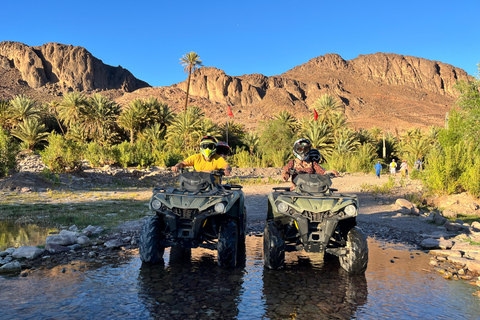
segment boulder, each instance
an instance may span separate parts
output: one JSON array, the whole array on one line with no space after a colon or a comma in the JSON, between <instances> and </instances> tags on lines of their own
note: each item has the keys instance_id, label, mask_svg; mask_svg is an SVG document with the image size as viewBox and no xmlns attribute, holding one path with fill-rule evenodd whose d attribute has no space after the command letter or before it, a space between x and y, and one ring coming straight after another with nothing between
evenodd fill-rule
<instances>
[{"instance_id":1,"label":"boulder","mask_svg":"<svg viewBox=\"0 0 480 320\"><path fill-rule=\"evenodd\" d=\"M13 261L13 262L8 263L0 267L0 274L11 273L16 273L21 271L21 266L20 262L17 261Z\"/></svg>"},{"instance_id":2,"label":"boulder","mask_svg":"<svg viewBox=\"0 0 480 320\"><path fill-rule=\"evenodd\" d=\"M104 246L108 248L118 248L122 246L123 246L123 242L115 239L116 240L110 240L104 243Z\"/></svg>"},{"instance_id":3,"label":"boulder","mask_svg":"<svg viewBox=\"0 0 480 320\"><path fill-rule=\"evenodd\" d=\"M88 226L82 230L82 233L87 236L89 236L99 234L104 230L102 227L98 226L92 226L90 225Z\"/></svg>"},{"instance_id":4,"label":"boulder","mask_svg":"<svg viewBox=\"0 0 480 320\"><path fill-rule=\"evenodd\" d=\"M29 259L33 259L41 255L46 250L31 246L23 246L18 248L12 253L12 257L16 259L23 258Z\"/></svg>"},{"instance_id":5,"label":"boulder","mask_svg":"<svg viewBox=\"0 0 480 320\"><path fill-rule=\"evenodd\" d=\"M77 236L76 235L64 234L63 235L59 234L57 235L53 235L47 236L46 241L47 244L55 244L63 246L67 246L76 243Z\"/></svg>"},{"instance_id":6,"label":"boulder","mask_svg":"<svg viewBox=\"0 0 480 320\"><path fill-rule=\"evenodd\" d=\"M82 245L86 245L91 243L91 241L87 236L83 235L81 236L80 236L76 239L76 243Z\"/></svg>"},{"instance_id":7,"label":"boulder","mask_svg":"<svg viewBox=\"0 0 480 320\"><path fill-rule=\"evenodd\" d=\"M457 213L453 211L449 210L443 210L442 213L443 216L447 218L455 218L457 217Z\"/></svg>"}]
</instances>

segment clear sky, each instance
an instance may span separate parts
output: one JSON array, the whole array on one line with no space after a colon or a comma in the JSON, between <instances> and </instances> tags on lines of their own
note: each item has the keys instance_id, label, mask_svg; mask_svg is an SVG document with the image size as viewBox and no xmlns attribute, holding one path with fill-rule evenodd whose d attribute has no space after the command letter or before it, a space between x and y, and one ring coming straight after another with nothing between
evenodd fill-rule
<instances>
[{"instance_id":1,"label":"clear sky","mask_svg":"<svg viewBox=\"0 0 480 320\"><path fill-rule=\"evenodd\" d=\"M50 42L81 46L108 65L125 67L136 77L154 86L168 86L185 80L186 76L179 60L186 52L195 51L206 66L220 68L233 77L257 72L267 76L278 75L313 58L329 53L336 53L349 60L361 55L383 52L414 56L446 63L463 69L472 76L478 76L478 64L480 60L480 0L447 1L443 0L365 1L284 0L207 1L168 1L118 0L114 1L0 0L0 41L18 41L30 46L37 46Z\"/></svg>"}]
</instances>

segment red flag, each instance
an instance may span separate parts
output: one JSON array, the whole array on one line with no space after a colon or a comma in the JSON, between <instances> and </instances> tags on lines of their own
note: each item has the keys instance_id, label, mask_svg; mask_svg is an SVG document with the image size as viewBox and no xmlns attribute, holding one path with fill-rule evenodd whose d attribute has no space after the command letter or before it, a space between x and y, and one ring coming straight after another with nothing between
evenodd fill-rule
<instances>
[{"instance_id":1,"label":"red flag","mask_svg":"<svg viewBox=\"0 0 480 320\"><path fill-rule=\"evenodd\" d=\"M318 114L315 108L314 109L314 119L316 122L318 118Z\"/></svg>"},{"instance_id":2,"label":"red flag","mask_svg":"<svg viewBox=\"0 0 480 320\"><path fill-rule=\"evenodd\" d=\"M228 108L227 115L231 117L235 117L234 116L233 114L230 106L228 106Z\"/></svg>"}]
</instances>

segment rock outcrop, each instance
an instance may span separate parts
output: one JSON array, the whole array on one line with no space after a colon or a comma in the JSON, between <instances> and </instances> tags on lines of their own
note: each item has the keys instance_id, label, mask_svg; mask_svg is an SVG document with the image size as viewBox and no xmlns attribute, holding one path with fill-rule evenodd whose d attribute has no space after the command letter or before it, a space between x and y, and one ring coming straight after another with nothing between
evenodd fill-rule
<instances>
[{"instance_id":1,"label":"rock outcrop","mask_svg":"<svg viewBox=\"0 0 480 320\"><path fill-rule=\"evenodd\" d=\"M145 82L137 79L127 70L120 66L116 67L107 65L95 57L83 47L53 43L49 43L36 47L31 47L19 42L3 41L0 45L0 71L8 71L13 68L19 71L23 80L32 88L38 89L46 86L53 87L59 92L74 91L86 92L96 90L102 90L119 89L125 92L130 92L149 85Z\"/></svg>"},{"instance_id":2,"label":"rock outcrop","mask_svg":"<svg viewBox=\"0 0 480 320\"><path fill-rule=\"evenodd\" d=\"M335 96L344 107L345 113L351 123L359 122L359 127L372 127L361 125L367 121L377 121L376 126L379 122L390 119L389 124L395 123L401 126L441 124L447 111L451 108L458 94L453 87L458 80L468 81L474 79L463 70L444 63L415 57L393 54L377 53L368 55L363 55L348 61L336 54L329 54L315 58L280 75L267 77L259 74L236 76L228 76L221 70L211 67L201 67L192 75L190 91L192 96L210 101L214 104L229 105L244 113L239 118L256 116L260 118L286 110L298 116L308 115L315 101L323 95L328 94ZM186 91L186 81L169 87Z\"/></svg>"}]
</instances>

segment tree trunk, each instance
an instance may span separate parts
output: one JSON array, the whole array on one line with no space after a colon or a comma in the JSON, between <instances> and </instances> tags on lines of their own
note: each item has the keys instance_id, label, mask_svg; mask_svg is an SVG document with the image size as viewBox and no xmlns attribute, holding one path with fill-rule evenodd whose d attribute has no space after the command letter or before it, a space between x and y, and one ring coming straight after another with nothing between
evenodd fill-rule
<instances>
[{"instance_id":1,"label":"tree trunk","mask_svg":"<svg viewBox=\"0 0 480 320\"><path fill-rule=\"evenodd\" d=\"M192 69L190 65L189 68L189 73L187 81L187 85L186 96L184 110L184 111L186 115L188 101L189 91L191 77Z\"/></svg>"}]
</instances>

